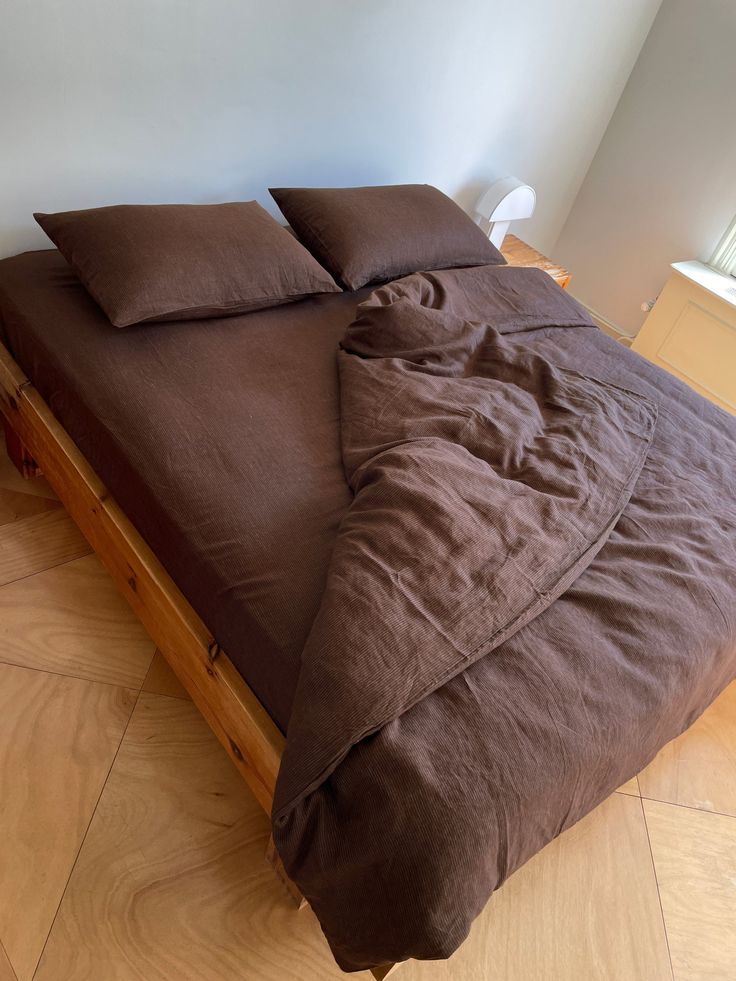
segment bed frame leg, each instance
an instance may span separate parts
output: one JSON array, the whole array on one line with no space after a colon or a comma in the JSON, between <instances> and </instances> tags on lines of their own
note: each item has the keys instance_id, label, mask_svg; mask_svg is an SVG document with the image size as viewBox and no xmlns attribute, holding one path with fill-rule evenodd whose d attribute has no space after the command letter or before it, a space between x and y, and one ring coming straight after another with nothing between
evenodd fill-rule
<instances>
[{"instance_id":1,"label":"bed frame leg","mask_svg":"<svg viewBox=\"0 0 736 981\"><path fill-rule=\"evenodd\" d=\"M272 867L288 893L297 905L298 910L305 908L308 904L305 898L303 897L298 888L288 876L278 853L272 835L268 841L265 858Z\"/></svg>"},{"instance_id":2,"label":"bed frame leg","mask_svg":"<svg viewBox=\"0 0 736 981\"><path fill-rule=\"evenodd\" d=\"M6 450L11 461L25 479L41 476L42 471L31 455L28 449L6 419L3 417Z\"/></svg>"}]
</instances>

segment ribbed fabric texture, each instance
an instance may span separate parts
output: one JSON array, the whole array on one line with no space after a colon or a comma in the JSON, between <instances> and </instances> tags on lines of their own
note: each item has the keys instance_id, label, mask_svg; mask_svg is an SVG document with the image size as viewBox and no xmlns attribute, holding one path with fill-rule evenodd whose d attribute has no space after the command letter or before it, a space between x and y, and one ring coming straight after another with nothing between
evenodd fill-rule
<instances>
[{"instance_id":1,"label":"ribbed fabric texture","mask_svg":"<svg viewBox=\"0 0 736 981\"><path fill-rule=\"evenodd\" d=\"M437 189L427 184L375 186L346 188L272 188L270 192L297 236L317 259L346 289L357 289L368 283L382 282L419 271L505 263L505 259L484 233L456 203Z\"/></svg>"},{"instance_id":2,"label":"ribbed fabric texture","mask_svg":"<svg viewBox=\"0 0 736 981\"><path fill-rule=\"evenodd\" d=\"M297 241L254 201L209 205L121 205L52 214L35 214L37 221L68 261L84 286L115 326L123 327L142 322L188 320L228 316L296 301L312 294L340 291L330 276Z\"/></svg>"},{"instance_id":3,"label":"ribbed fabric texture","mask_svg":"<svg viewBox=\"0 0 736 981\"><path fill-rule=\"evenodd\" d=\"M542 274L481 267L415 278L419 336L396 334L395 311L376 316L376 306L397 306L402 284L382 288L348 334L343 360L356 360L356 400L373 393L363 420L345 403L346 464L358 496L380 493L383 463L371 449L372 426L400 425L411 406L404 389L416 369L440 398L412 417L417 437L405 432L382 452L386 473L400 478L399 446L415 443L406 477L421 475L419 503L446 487L432 483L433 425L474 484L482 471L496 488L495 467L505 452L500 427L524 452L503 462L520 485L544 477L543 494L565 487L565 472L523 466L540 455L539 437L555 421L549 459L578 461L560 505L572 522L568 496L591 518L597 504L579 495L588 464L574 446L589 439L581 420L600 417L594 393L611 393L612 460L625 458L635 392L658 407L656 427L631 498L613 529L585 521L583 537L606 540L596 556L584 553L557 582L546 608L508 638L486 636L494 650L464 659L462 670L350 747L337 767L308 793L298 764L289 777L296 802L275 832L281 855L313 905L340 962L349 969L410 957L444 957L461 943L473 919L506 876L650 761L660 747L692 722L736 673L736 423L681 383L588 325L586 316ZM361 297L342 294L234 318L114 330L57 252L47 250L0 261L0 330L3 340L275 718L287 726L303 647L320 603L339 526L352 499L341 461L339 396L334 353ZM346 715L361 727L376 709L393 713L395 695L421 695L423 671L436 665L442 632L455 637L467 617L482 631L489 608L457 603L446 620L434 617L435 646L412 645L416 625L427 626L424 583L460 568L453 554L439 555L431 576L410 580L442 512L422 506L417 523L388 496L377 498L393 521L404 514L413 548L389 553L402 595L416 597L415 612L378 645L391 611L371 594L341 613L366 625L355 649L365 655L366 692L386 691L375 705L335 703L339 687L325 686L322 725L304 759L317 760ZM503 414L477 412L476 386L510 389ZM382 349L395 360L390 391L374 386L370 367ZM512 529L519 512L496 507L486 526ZM511 600L528 582L510 568L508 596L487 595L488 601ZM548 407L527 389L535 376L556 396ZM329 652L339 686L341 643L337 634ZM492 556L498 572L518 558L500 551ZM612 464L613 475L625 491L625 474ZM520 555L536 560L519 534ZM537 566L553 557L540 546ZM569 404L580 390L585 405ZM595 466L610 468L600 453Z\"/></svg>"},{"instance_id":4,"label":"ribbed fabric texture","mask_svg":"<svg viewBox=\"0 0 736 981\"><path fill-rule=\"evenodd\" d=\"M286 868L314 907L338 961L348 971L406 958L446 958L464 938L474 917L507 875L646 764L662 744L686 727L736 673L736 422L599 333L576 305L542 272L488 267L407 278L378 291L360 307L341 352L343 461L355 498L339 530L321 606L305 650L274 806L273 833Z\"/></svg>"}]
</instances>

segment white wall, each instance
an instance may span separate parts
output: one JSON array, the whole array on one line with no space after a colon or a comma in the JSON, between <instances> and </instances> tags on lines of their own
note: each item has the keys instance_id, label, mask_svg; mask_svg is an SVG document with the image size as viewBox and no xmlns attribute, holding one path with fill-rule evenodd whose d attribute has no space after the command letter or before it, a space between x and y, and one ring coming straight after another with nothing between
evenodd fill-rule
<instances>
[{"instance_id":1,"label":"white wall","mask_svg":"<svg viewBox=\"0 0 736 981\"><path fill-rule=\"evenodd\" d=\"M544 249L554 244L661 0L620 0L591 4L589 0L532 0L513 4L503 0L23 0L3 0L0 35L0 255L49 244L31 218L32 210L51 211L122 202L206 202L255 198L271 207L267 185L348 184L423 181L437 184L469 208L482 181L512 172L535 185L540 195L537 216L524 226L524 235Z\"/></svg>"},{"instance_id":2,"label":"white wall","mask_svg":"<svg viewBox=\"0 0 736 981\"><path fill-rule=\"evenodd\" d=\"M553 253L573 271L572 293L624 332L634 335L645 318L639 304L656 296L667 280L671 261L699 258L707 261L736 211L736 0L665 0Z\"/></svg>"}]
</instances>

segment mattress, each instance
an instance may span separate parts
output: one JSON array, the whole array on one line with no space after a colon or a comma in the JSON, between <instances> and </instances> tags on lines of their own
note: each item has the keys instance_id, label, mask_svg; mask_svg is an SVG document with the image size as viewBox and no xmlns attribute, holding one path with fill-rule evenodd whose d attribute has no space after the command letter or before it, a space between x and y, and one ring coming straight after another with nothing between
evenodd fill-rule
<instances>
[{"instance_id":1,"label":"mattress","mask_svg":"<svg viewBox=\"0 0 736 981\"><path fill-rule=\"evenodd\" d=\"M351 497L342 470L339 440L339 396L336 363L337 346L363 294L331 294L237 317L113 328L56 249L26 253L0 262L0 327L5 344L278 725L285 732L298 675L301 650L319 604L335 533Z\"/></svg>"}]
</instances>

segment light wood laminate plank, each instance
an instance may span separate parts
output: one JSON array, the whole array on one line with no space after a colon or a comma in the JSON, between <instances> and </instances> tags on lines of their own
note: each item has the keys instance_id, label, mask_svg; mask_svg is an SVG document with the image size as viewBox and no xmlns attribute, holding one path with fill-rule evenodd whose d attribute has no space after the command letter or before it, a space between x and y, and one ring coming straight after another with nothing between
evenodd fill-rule
<instances>
[{"instance_id":1,"label":"light wood laminate plank","mask_svg":"<svg viewBox=\"0 0 736 981\"><path fill-rule=\"evenodd\" d=\"M45 478L39 477L26 480L18 471L8 457L5 448L4 442L0 436L0 488L26 494L54 500L58 500L57 496Z\"/></svg>"},{"instance_id":2,"label":"light wood laminate plank","mask_svg":"<svg viewBox=\"0 0 736 981\"><path fill-rule=\"evenodd\" d=\"M0 981L17 981L17 977L3 948L2 944L0 944Z\"/></svg>"},{"instance_id":3,"label":"light wood laminate plank","mask_svg":"<svg viewBox=\"0 0 736 981\"><path fill-rule=\"evenodd\" d=\"M473 926L468 940L449 961L432 964L411 963L403 965L396 981L537 981L672 981L671 970L655 879L640 799L615 793L606 802L551 844L513 875L494 896Z\"/></svg>"},{"instance_id":4,"label":"light wood laminate plank","mask_svg":"<svg viewBox=\"0 0 736 981\"><path fill-rule=\"evenodd\" d=\"M91 553L92 549L74 523L62 509L53 509L7 524L0 526L0 585L9 583Z\"/></svg>"},{"instance_id":5,"label":"light wood laminate plank","mask_svg":"<svg viewBox=\"0 0 736 981\"><path fill-rule=\"evenodd\" d=\"M61 509L61 505L58 501L40 496L6 489L0 486L0 525L4 525L48 511Z\"/></svg>"},{"instance_id":6,"label":"light wood laminate plank","mask_svg":"<svg viewBox=\"0 0 736 981\"><path fill-rule=\"evenodd\" d=\"M652 763L639 776L642 796L658 800L736 816L736 683L733 683L686 732L663 748Z\"/></svg>"},{"instance_id":7,"label":"light wood laminate plank","mask_svg":"<svg viewBox=\"0 0 736 981\"><path fill-rule=\"evenodd\" d=\"M618 792L632 796L639 797L640 795L640 789L637 776L635 776L625 783L625 784L618 788Z\"/></svg>"},{"instance_id":8,"label":"light wood laminate plank","mask_svg":"<svg viewBox=\"0 0 736 981\"><path fill-rule=\"evenodd\" d=\"M67 889L34 981L134 981L244 981L323 981L342 978L310 909L297 912L264 859L269 821L191 702L142 692L128 728Z\"/></svg>"},{"instance_id":9,"label":"light wood laminate plank","mask_svg":"<svg viewBox=\"0 0 736 981\"><path fill-rule=\"evenodd\" d=\"M143 691L151 693L189 699L189 695L159 650L156 650L142 687Z\"/></svg>"},{"instance_id":10,"label":"light wood laminate plank","mask_svg":"<svg viewBox=\"0 0 736 981\"><path fill-rule=\"evenodd\" d=\"M80 845L132 709L134 695L127 690L0 664L0 875L0 939L20 981L30 981Z\"/></svg>"},{"instance_id":11,"label":"light wood laminate plank","mask_svg":"<svg viewBox=\"0 0 736 981\"><path fill-rule=\"evenodd\" d=\"M145 677L154 653L154 644L122 598L97 558L90 555L0 588L0 661L110 684L139 689Z\"/></svg>"},{"instance_id":12,"label":"light wood laminate plank","mask_svg":"<svg viewBox=\"0 0 736 981\"><path fill-rule=\"evenodd\" d=\"M644 805L676 981L733 981L736 976L736 818L653 801L645 800Z\"/></svg>"}]
</instances>

